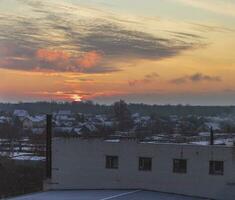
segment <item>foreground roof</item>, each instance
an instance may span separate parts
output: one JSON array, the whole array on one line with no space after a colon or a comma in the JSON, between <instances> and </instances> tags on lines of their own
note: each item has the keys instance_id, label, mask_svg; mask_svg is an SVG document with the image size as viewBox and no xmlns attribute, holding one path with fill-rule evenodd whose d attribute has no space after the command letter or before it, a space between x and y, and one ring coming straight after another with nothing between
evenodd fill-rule
<instances>
[{"instance_id":1,"label":"foreground roof","mask_svg":"<svg viewBox=\"0 0 235 200\"><path fill-rule=\"evenodd\" d=\"M38 193L12 198L11 200L65 200L117 200L204 200L206 199L200 198L183 196L181 195L169 194L157 192L146 191L136 190L66 190L62 191L50 191Z\"/></svg>"}]
</instances>

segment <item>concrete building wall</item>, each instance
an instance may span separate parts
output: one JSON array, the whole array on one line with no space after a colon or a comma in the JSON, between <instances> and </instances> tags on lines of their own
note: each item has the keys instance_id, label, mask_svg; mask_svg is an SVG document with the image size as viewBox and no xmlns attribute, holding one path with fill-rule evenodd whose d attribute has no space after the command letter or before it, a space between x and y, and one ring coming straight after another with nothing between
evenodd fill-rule
<instances>
[{"instance_id":1,"label":"concrete building wall","mask_svg":"<svg viewBox=\"0 0 235 200\"><path fill-rule=\"evenodd\" d=\"M181 194L193 196L206 197L222 200L235 200L235 147L217 146L183 145L177 144L160 144L138 143L134 141L108 142L100 140L84 140L73 138L70 139L60 138L53 139L52 162L53 167L52 178L45 186L49 189L140 189L151 190ZM209 160L224 161L224 175L209 175ZM173 173L173 159L182 159L187 159L187 174L182 174ZM119 169L106 169L105 164L105 159L106 155L113 155L119 157ZM152 171L139 171L139 157L152 157Z\"/></svg>"}]
</instances>

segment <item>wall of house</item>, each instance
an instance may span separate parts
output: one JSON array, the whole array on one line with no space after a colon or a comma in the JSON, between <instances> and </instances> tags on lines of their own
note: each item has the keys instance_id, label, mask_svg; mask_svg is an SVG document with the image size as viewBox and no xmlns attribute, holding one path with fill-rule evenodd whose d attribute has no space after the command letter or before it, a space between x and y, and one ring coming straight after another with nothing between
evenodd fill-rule
<instances>
[{"instance_id":1,"label":"wall of house","mask_svg":"<svg viewBox=\"0 0 235 200\"><path fill-rule=\"evenodd\" d=\"M138 143L134 141L109 142L98 140L84 140L73 138L69 139L63 138L53 138L52 161L53 168L52 175L52 179L44 185L48 189L142 189L151 190L195 196L206 197L224 200L235 200L235 148L223 146L204 146L194 145L172 144L160 144ZM209 160L215 160L224 161L224 175L209 175ZM173 159L182 159L187 159L187 174L179 174L173 173ZM119 169L106 169L105 164L105 155L110 155L119 156ZM139 157L152 157L152 171L139 171Z\"/></svg>"}]
</instances>

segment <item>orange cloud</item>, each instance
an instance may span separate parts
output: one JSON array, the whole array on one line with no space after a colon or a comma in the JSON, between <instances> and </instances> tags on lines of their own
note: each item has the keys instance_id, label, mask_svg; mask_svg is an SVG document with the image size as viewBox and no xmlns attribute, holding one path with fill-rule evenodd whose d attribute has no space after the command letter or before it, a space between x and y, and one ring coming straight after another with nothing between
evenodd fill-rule
<instances>
[{"instance_id":1,"label":"orange cloud","mask_svg":"<svg viewBox=\"0 0 235 200\"><path fill-rule=\"evenodd\" d=\"M71 56L67 53L63 51L56 50L40 49L36 52L37 59L38 58L44 60L51 61L51 62L59 60L68 60L70 57Z\"/></svg>"},{"instance_id":2,"label":"orange cloud","mask_svg":"<svg viewBox=\"0 0 235 200\"><path fill-rule=\"evenodd\" d=\"M100 62L102 58L102 54L96 51L91 51L84 54L84 55L77 59L77 65L78 63L81 67L88 68L92 67L96 65Z\"/></svg>"}]
</instances>

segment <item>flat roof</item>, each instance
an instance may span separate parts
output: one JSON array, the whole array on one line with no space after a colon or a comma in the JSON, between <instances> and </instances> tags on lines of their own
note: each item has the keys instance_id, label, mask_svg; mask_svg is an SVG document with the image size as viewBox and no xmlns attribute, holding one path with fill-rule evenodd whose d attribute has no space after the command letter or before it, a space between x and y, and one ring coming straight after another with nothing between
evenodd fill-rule
<instances>
[{"instance_id":1,"label":"flat roof","mask_svg":"<svg viewBox=\"0 0 235 200\"><path fill-rule=\"evenodd\" d=\"M8 200L64 200L205 200L205 198L200 198L184 196L180 195L149 191L135 190L60 190L58 191L50 191L42 192L11 198Z\"/></svg>"}]
</instances>

